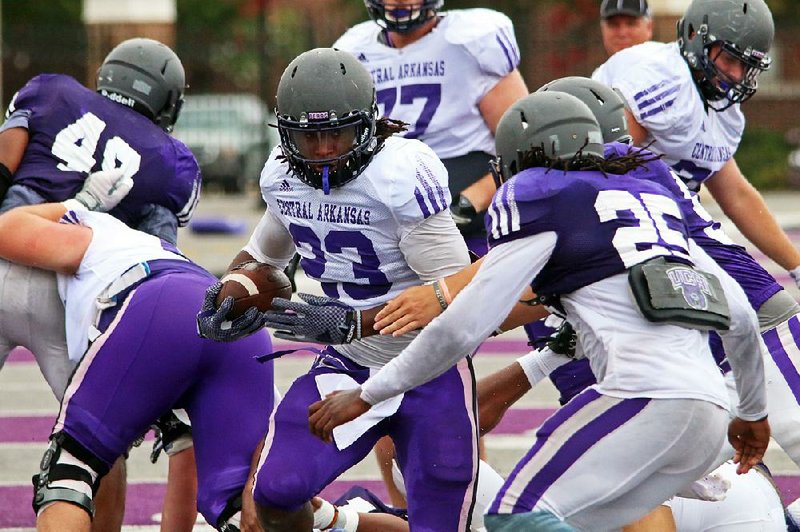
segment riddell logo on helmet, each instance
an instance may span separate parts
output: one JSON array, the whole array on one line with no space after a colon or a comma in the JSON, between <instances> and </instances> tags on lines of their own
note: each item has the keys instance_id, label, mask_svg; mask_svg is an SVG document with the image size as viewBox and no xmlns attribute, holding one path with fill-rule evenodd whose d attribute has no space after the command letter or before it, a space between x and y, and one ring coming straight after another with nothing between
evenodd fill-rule
<instances>
[{"instance_id":1,"label":"riddell logo on helmet","mask_svg":"<svg viewBox=\"0 0 800 532\"><path fill-rule=\"evenodd\" d=\"M135 106L135 102L132 98L124 96L114 92L110 92L103 89L100 92L103 96L113 101L118 103L132 108Z\"/></svg>"}]
</instances>

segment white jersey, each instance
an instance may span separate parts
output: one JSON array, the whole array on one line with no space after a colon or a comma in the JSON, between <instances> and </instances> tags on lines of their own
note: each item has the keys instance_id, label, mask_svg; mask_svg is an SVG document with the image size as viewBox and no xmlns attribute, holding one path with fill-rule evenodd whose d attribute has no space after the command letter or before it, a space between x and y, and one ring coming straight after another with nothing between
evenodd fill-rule
<instances>
[{"instance_id":1,"label":"white jersey","mask_svg":"<svg viewBox=\"0 0 800 532\"><path fill-rule=\"evenodd\" d=\"M653 152L664 155L664 159L682 178L691 190L697 191L700 185L732 158L740 142L746 121L738 103L721 112L705 109L705 105L692 78L691 71L680 53L677 43L646 42L617 52L594 72L593 78L619 90L636 120L647 130L648 136L644 143Z\"/></svg>"},{"instance_id":2,"label":"white jersey","mask_svg":"<svg viewBox=\"0 0 800 532\"><path fill-rule=\"evenodd\" d=\"M280 146L273 150L262 172L260 184L268 215L261 224L280 223L282 231L290 234L302 259L301 264L306 275L320 282L325 294L357 309L371 308L387 302L409 287L421 284L420 268L415 271L408 263L420 259L409 255L406 240L422 224L437 216L444 216L450 231L436 236L440 240L456 241L459 247L456 253L441 253L429 244L427 253L437 258L438 276L451 275L469 263L467 250L447 210L450 196L445 167L428 146L418 141L390 136L360 176L343 186L331 189L327 195L292 176L286 161L280 158ZM338 349L363 365L380 366L397 353L410 341L414 334L400 337L374 336L342 346ZM246 249L259 260L270 259L264 244L251 240ZM259 227L253 235L276 233Z\"/></svg>"},{"instance_id":3,"label":"white jersey","mask_svg":"<svg viewBox=\"0 0 800 532\"><path fill-rule=\"evenodd\" d=\"M124 273L132 267L142 262L159 259L188 260L180 255L165 248L173 246L154 236L132 229L114 217L104 213L84 211L69 211L62 218L62 222L90 227L94 233L77 272L73 275L58 274L57 278L60 297L64 303L66 314L66 334L68 351L70 360L79 360L88 346L89 338L92 334L92 325L98 313L104 307L98 297Z\"/></svg>"},{"instance_id":4,"label":"white jersey","mask_svg":"<svg viewBox=\"0 0 800 532\"><path fill-rule=\"evenodd\" d=\"M435 28L421 39L400 49L385 44L379 38L383 30L373 21L363 22L350 29L332 46L353 53L371 72L377 91L377 101L382 115L409 123L409 129L404 136L423 140L443 160L476 151L494 154L494 138L480 112L479 105L484 96L504 77L517 68L520 58L512 23L505 15L489 9L467 9L440 13L441 19Z\"/></svg>"}]
</instances>

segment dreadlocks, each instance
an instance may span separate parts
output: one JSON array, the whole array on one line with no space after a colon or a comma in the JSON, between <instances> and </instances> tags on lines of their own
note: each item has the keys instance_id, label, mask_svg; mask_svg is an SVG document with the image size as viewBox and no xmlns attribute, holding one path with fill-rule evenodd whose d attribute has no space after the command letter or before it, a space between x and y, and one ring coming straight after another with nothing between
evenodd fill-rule
<instances>
[{"instance_id":1,"label":"dreadlocks","mask_svg":"<svg viewBox=\"0 0 800 532\"><path fill-rule=\"evenodd\" d=\"M570 159L559 159L548 156L545 151L544 146L532 146L530 150L523 153L518 158L521 166L517 171L535 167L543 167L549 170L578 171L583 170L600 172L607 177L611 175L622 175L628 172L660 158L661 156L645 150L632 150L626 155L605 159L594 155L584 154L581 149Z\"/></svg>"}]
</instances>

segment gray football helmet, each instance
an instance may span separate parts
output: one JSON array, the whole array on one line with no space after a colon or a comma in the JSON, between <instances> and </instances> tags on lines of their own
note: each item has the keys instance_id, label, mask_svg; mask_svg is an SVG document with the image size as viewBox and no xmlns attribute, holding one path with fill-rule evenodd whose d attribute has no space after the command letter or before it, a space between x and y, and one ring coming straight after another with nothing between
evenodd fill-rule
<instances>
[{"instance_id":1,"label":"gray football helmet","mask_svg":"<svg viewBox=\"0 0 800 532\"><path fill-rule=\"evenodd\" d=\"M143 38L133 38L120 43L108 54L98 70L96 88L99 93L116 102L134 109L149 118L167 132L171 131L179 115L186 85L184 68L178 56L167 46L155 40Z\"/></svg>"},{"instance_id":2,"label":"gray football helmet","mask_svg":"<svg viewBox=\"0 0 800 532\"><path fill-rule=\"evenodd\" d=\"M499 174L500 181L504 181L528 167L533 166L529 162L529 153L538 151L550 160L567 161L579 158L604 158L603 138L599 123L589 107L576 97L566 93L555 91L544 91L533 93L515 102L504 114L498 124L495 137L497 157L494 164L495 172Z\"/></svg>"},{"instance_id":3,"label":"gray football helmet","mask_svg":"<svg viewBox=\"0 0 800 532\"><path fill-rule=\"evenodd\" d=\"M437 13L443 6L445 0L423 0L421 6L415 6L411 4L393 4L389 10L386 6L386 0L364 0L370 17L383 28L395 32L402 33L410 31L420 26L435 17Z\"/></svg>"},{"instance_id":4,"label":"gray football helmet","mask_svg":"<svg viewBox=\"0 0 800 532\"><path fill-rule=\"evenodd\" d=\"M369 71L350 53L331 48L318 48L303 53L292 61L281 76L278 86L276 114L283 152L294 174L309 185L329 193L331 188L339 187L356 178L365 168L378 146L375 134L377 111L375 88Z\"/></svg>"},{"instance_id":5,"label":"gray football helmet","mask_svg":"<svg viewBox=\"0 0 800 532\"><path fill-rule=\"evenodd\" d=\"M588 106L593 113L601 128L604 143L619 142L632 145L632 138L629 132L625 112L625 102L618 92L604 84L590 78L575 76L571 76L554 80L540 87L536 92L553 91L563 92L575 96Z\"/></svg>"},{"instance_id":6,"label":"gray football helmet","mask_svg":"<svg viewBox=\"0 0 800 532\"><path fill-rule=\"evenodd\" d=\"M774 38L774 24L771 13L764 0L693 0L677 25L678 42L681 52L693 73L701 93L708 103L727 99L723 106L710 106L719 111L746 100L756 92L758 75L770 67L771 59L768 54ZM741 81L731 79L718 69L709 55L709 49L713 43L721 43L721 53L726 53L741 61L745 68L745 75Z\"/></svg>"}]
</instances>

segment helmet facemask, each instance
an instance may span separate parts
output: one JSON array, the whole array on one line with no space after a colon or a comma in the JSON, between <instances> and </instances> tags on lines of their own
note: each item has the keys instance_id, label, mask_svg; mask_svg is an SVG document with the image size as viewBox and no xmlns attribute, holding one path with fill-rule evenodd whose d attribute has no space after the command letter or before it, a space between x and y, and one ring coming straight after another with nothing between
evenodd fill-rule
<instances>
[{"instance_id":1,"label":"helmet facemask","mask_svg":"<svg viewBox=\"0 0 800 532\"><path fill-rule=\"evenodd\" d=\"M335 112L317 112L303 113L297 118L278 115L278 127L284 154L293 172L301 181L328 194L331 188L337 188L353 180L364 170L375 150L377 143L375 136L375 116L378 110L374 108L369 112L357 110L344 117L337 117Z\"/></svg>"},{"instance_id":2,"label":"helmet facemask","mask_svg":"<svg viewBox=\"0 0 800 532\"><path fill-rule=\"evenodd\" d=\"M389 31L401 33L409 32L421 26L428 21L434 18L443 5L444 0L411 0L406 3L399 3L404 0L397 0L398 3L392 3L387 9L386 0L365 0L365 4L371 18L383 28Z\"/></svg>"},{"instance_id":3,"label":"helmet facemask","mask_svg":"<svg viewBox=\"0 0 800 532\"><path fill-rule=\"evenodd\" d=\"M717 42L704 47L705 52L698 60L698 70L703 74L700 83L700 89L711 108L717 111L722 111L735 104L739 104L750 98L758 89L758 75L769 68L771 63L771 58L762 52L751 50L740 51L732 42ZM726 55L731 60L741 62L744 72L741 80L733 79L722 71L715 62ZM725 100L721 105L714 105L709 102L719 102ZM719 44L715 52L712 48L714 44Z\"/></svg>"}]
</instances>

